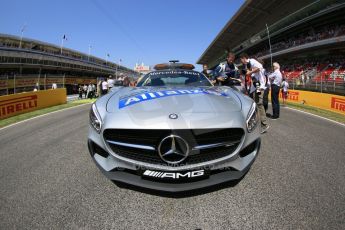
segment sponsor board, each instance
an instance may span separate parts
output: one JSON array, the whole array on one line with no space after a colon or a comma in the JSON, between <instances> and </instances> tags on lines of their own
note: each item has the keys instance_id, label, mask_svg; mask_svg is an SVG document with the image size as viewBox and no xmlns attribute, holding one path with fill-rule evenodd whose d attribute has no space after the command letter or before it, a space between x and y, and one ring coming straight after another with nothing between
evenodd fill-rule
<instances>
[{"instance_id":1,"label":"sponsor board","mask_svg":"<svg viewBox=\"0 0 345 230\"><path fill-rule=\"evenodd\" d=\"M293 90L289 91L289 92L287 96L287 100L294 101L299 101L299 98L300 92L296 91L291 91ZM279 98L282 99L283 97L282 93L279 93Z\"/></svg>"},{"instance_id":2,"label":"sponsor board","mask_svg":"<svg viewBox=\"0 0 345 230\"><path fill-rule=\"evenodd\" d=\"M35 108L37 108L37 95L31 95L29 96L24 96L11 99L5 100L0 101L0 118L4 117L8 117L15 113L32 111Z\"/></svg>"},{"instance_id":3,"label":"sponsor board","mask_svg":"<svg viewBox=\"0 0 345 230\"><path fill-rule=\"evenodd\" d=\"M9 117L28 112L43 108L52 106L66 103L66 89L56 89L54 90L43 90L35 92L23 93L15 94L4 96L0 96L0 119L8 118Z\"/></svg>"},{"instance_id":4,"label":"sponsor board","mask_svg":"<svg viewBox=\"0 0 345 230\"><path fill-rule=\"evenodd\" d=\"M331 108L337 110L339 110L341 112L345 112L345 98L333 97L331 99Z\"/></svg>"},{"instance_id":5,"label":"sponsor board","mask_svg":"<svg viewBox=\"0 0 345 230\"><path fill-rule=\"evenodd\" d=\"M289 92L288 99L288 100L297 101L299 100L299 92L291 92L290 94Z\"/></svg>"},{"instance_id":6,"label":"sponsor board","mask_svg":"<svg viewBox=\"0 0 345 230\"><path fill-rule=\"evenodd\" d=\"M8 87L8 81L6 80L0 80L0 89L7 89Z\"/></svg>"},{"instance_id":7,"label":"sponsor board","mask_svg":"<svg viewBox=\"0 0 345 230\"><path fill-rule=\"evenodd\" d=\"M314 92L295 90L289 90L287 101L303 104L311 106L328 110L335 112L344 114L345 116L345 96L340 96L331 94ZM280 92L279 96L281 100L282 98L282 94Z\"/></svg>"}]
</instances>

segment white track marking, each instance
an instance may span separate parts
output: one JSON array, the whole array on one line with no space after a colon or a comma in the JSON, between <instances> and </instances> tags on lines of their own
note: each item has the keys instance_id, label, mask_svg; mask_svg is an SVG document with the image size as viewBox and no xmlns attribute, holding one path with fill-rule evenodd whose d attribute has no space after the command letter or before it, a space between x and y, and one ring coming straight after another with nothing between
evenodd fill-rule
<instances>
[{"instance_id":1,"label":"white track marking","mask_svg":"<svg viewBox=\"0 0 345 230\"><path fill-rule=\"evenodd\" d=\"M345 127L345 124L329 119L321 116L317 115L311 113L296 109L288 107L282 107L284 108L300 112L301 113L302 113L312 116L317 117L321 119L326 120L339 125Z\"/></svg>"}]
</instances>

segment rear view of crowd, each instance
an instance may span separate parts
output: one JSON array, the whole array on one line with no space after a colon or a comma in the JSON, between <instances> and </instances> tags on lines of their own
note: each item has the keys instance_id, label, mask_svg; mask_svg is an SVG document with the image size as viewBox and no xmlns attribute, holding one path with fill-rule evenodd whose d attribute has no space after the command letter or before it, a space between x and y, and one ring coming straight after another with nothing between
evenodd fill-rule
<instances>
[{"instance_id":1,"label":"rear view of crowd","mask_svg":"<svg viewBox=\"0 0 345 230\"><path fill-rule=\"evenodd\" d=\"M79 99L84 99L82 98L89 99L96 98L104 95L111 91L113 87L122 86L127 87L131 86L135 86L136 82L132 81L131 80L128 76L125 76L121 74L118 78L114 78L110 75L107 79L102 78L98 81L97 86L95 84L89 83L89 85L83 84L85 85L79 85L78 90L79 95Z\"/></svg>"},{"instance_id":2,"label":"rear view of crowd","mask_svg":"<svg viewBox=\"0 0 345 230\"><path fill-rule=\"evenodd\" d=\"M79 99L81 99L83 98L83 94L85 99L87 98L89 99L96 98L97 95L96 86L90 82L89 85L83 84L85 85L79 85L78 90L79 95Z\"/></svg>"}]
</instances>

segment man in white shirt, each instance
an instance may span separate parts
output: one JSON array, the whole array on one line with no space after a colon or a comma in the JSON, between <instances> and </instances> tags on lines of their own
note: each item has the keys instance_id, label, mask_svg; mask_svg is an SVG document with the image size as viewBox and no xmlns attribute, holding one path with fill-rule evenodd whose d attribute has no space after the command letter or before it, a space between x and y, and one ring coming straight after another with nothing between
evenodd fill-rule
<instances>
[{"instance_id":1,"label":"man in white shirt","mask_svg":"<svg viewBox=\"0 0 345 230\"><path fill-rule=\"evenodd\" d=\"M287 79L283 79L282 86L282 91L283 105L287 104L286 103L286 102L288 95L288 91L289 85L287 81L285 80Z\"/></svg>"},{"instance_id":2,"label":"man in white shirt","mask_svg":"<svg viewBox=\"0 0 345 230\"><path fill-rule=\"evenodd\" d=\"M103 95L107 94L108 90L108 85L107 81L104 80L101 85L102 89L102 95Z\"/></svg>"},{"instance_id":3,"label":"man in white shirt","mask_svg":"<svg viewBox=\"0 0 345 230\"><path fill-rule=\"evenodd\" d=\"M250 93L253 93L253 98L257 105L259 111L261 122L261 126L262 130L261 133L265 133L268 130L269 126L267 122L267 120L265 110L263 104L263 95L264 91L266 88L266 81L265 77L263 73L263 67L261 63L254 59L249 57L247 54L243 53L240 55L240 59L242 63L242 64L248 66L247 70L246 75L251 75L252 77L252 83L250 91Z\"/></svg>"},{"instance_id":4,"label":"man in white shirt","mask_svg":"<svg viewBox=\"0 0 345 230\"><path fill-rule=\"evenodd\" d=\"M84 84L83 89L84 97L86 100L87 96L87 90L88 88L86 84Z\"/></svg>"},{"instance_id":5,"label":"man in white shirt","mask_svg":"<svg viewBox=\"0 0 345 230\"><path fill-rule=\"evenodd\" d=\"M114 86L115 81L114 80L111 75L110 75L107 81L108 85L108 90L110 91Z\"/></svg>"},{"instance_id":6,"label":"man in white shirt","mask_svg":"<svg viewBox=\"0 0 345 230\"><path fill-rule=\"evenodd\" d=\"M85 98L92 98L93 96L92 90L92 86L91 83L90 83L87 88L87 97Z\"/></svg>"},{"instance_id":7,"label":"man in white shirt","mask_svg":"<svg viewBox=\"0 0 345 230\"><path fill-rule=\"evenodd\" d=\"M276 62L273 63L274 72L269 75L268 78L271 82L271 95L272 109L273 113L271 119L278 119L280 115L280 111L279 96L280 87L282 80L282 75L280 71L280 65Z\"/></svg>"}]
</instances>

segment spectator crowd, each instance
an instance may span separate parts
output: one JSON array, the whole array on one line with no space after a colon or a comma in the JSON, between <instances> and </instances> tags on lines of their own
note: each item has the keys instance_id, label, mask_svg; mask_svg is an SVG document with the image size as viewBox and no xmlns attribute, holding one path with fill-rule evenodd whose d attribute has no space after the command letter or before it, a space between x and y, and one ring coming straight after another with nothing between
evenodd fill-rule
<instances>
[{"instance_id":1,"label":"spectator crowd","mask_svg":"<svg viewBox=\"0 0 345 230\"><path fill-rule=\"evenodd\" d=\"M325 26L318 29L311 28L311 29L304 33L301 33L297 35L287 38L278 42L273 42L271 46L272 52L274 52L305 44L326 39L345 35L345 25L334 25L330 26ZM255 54L254 56L259 57L266 55L270 53L269 47L265 47L263 50Z\"/></svg>"},{"instance_id":2,"label":"spectator crowd","mask_svg":"<svg viewBox=\"0 0 345 230\"><path fill-rule=\"evenodd\" d=\"M79 95L79 99L87 98L89 99L94 98L105 95L106 94L111 91L113 87L120 86L128 87L131 86L135 86L136 82L132 79L129 77L122 74L120 74L119 77L112 78L114 77L110 75L107 79L103 78L100 78L97 83L97 86L91 83L89 85L83 84L85 85L79 85L78 90Z\"/></svg>"}]
</instances>

